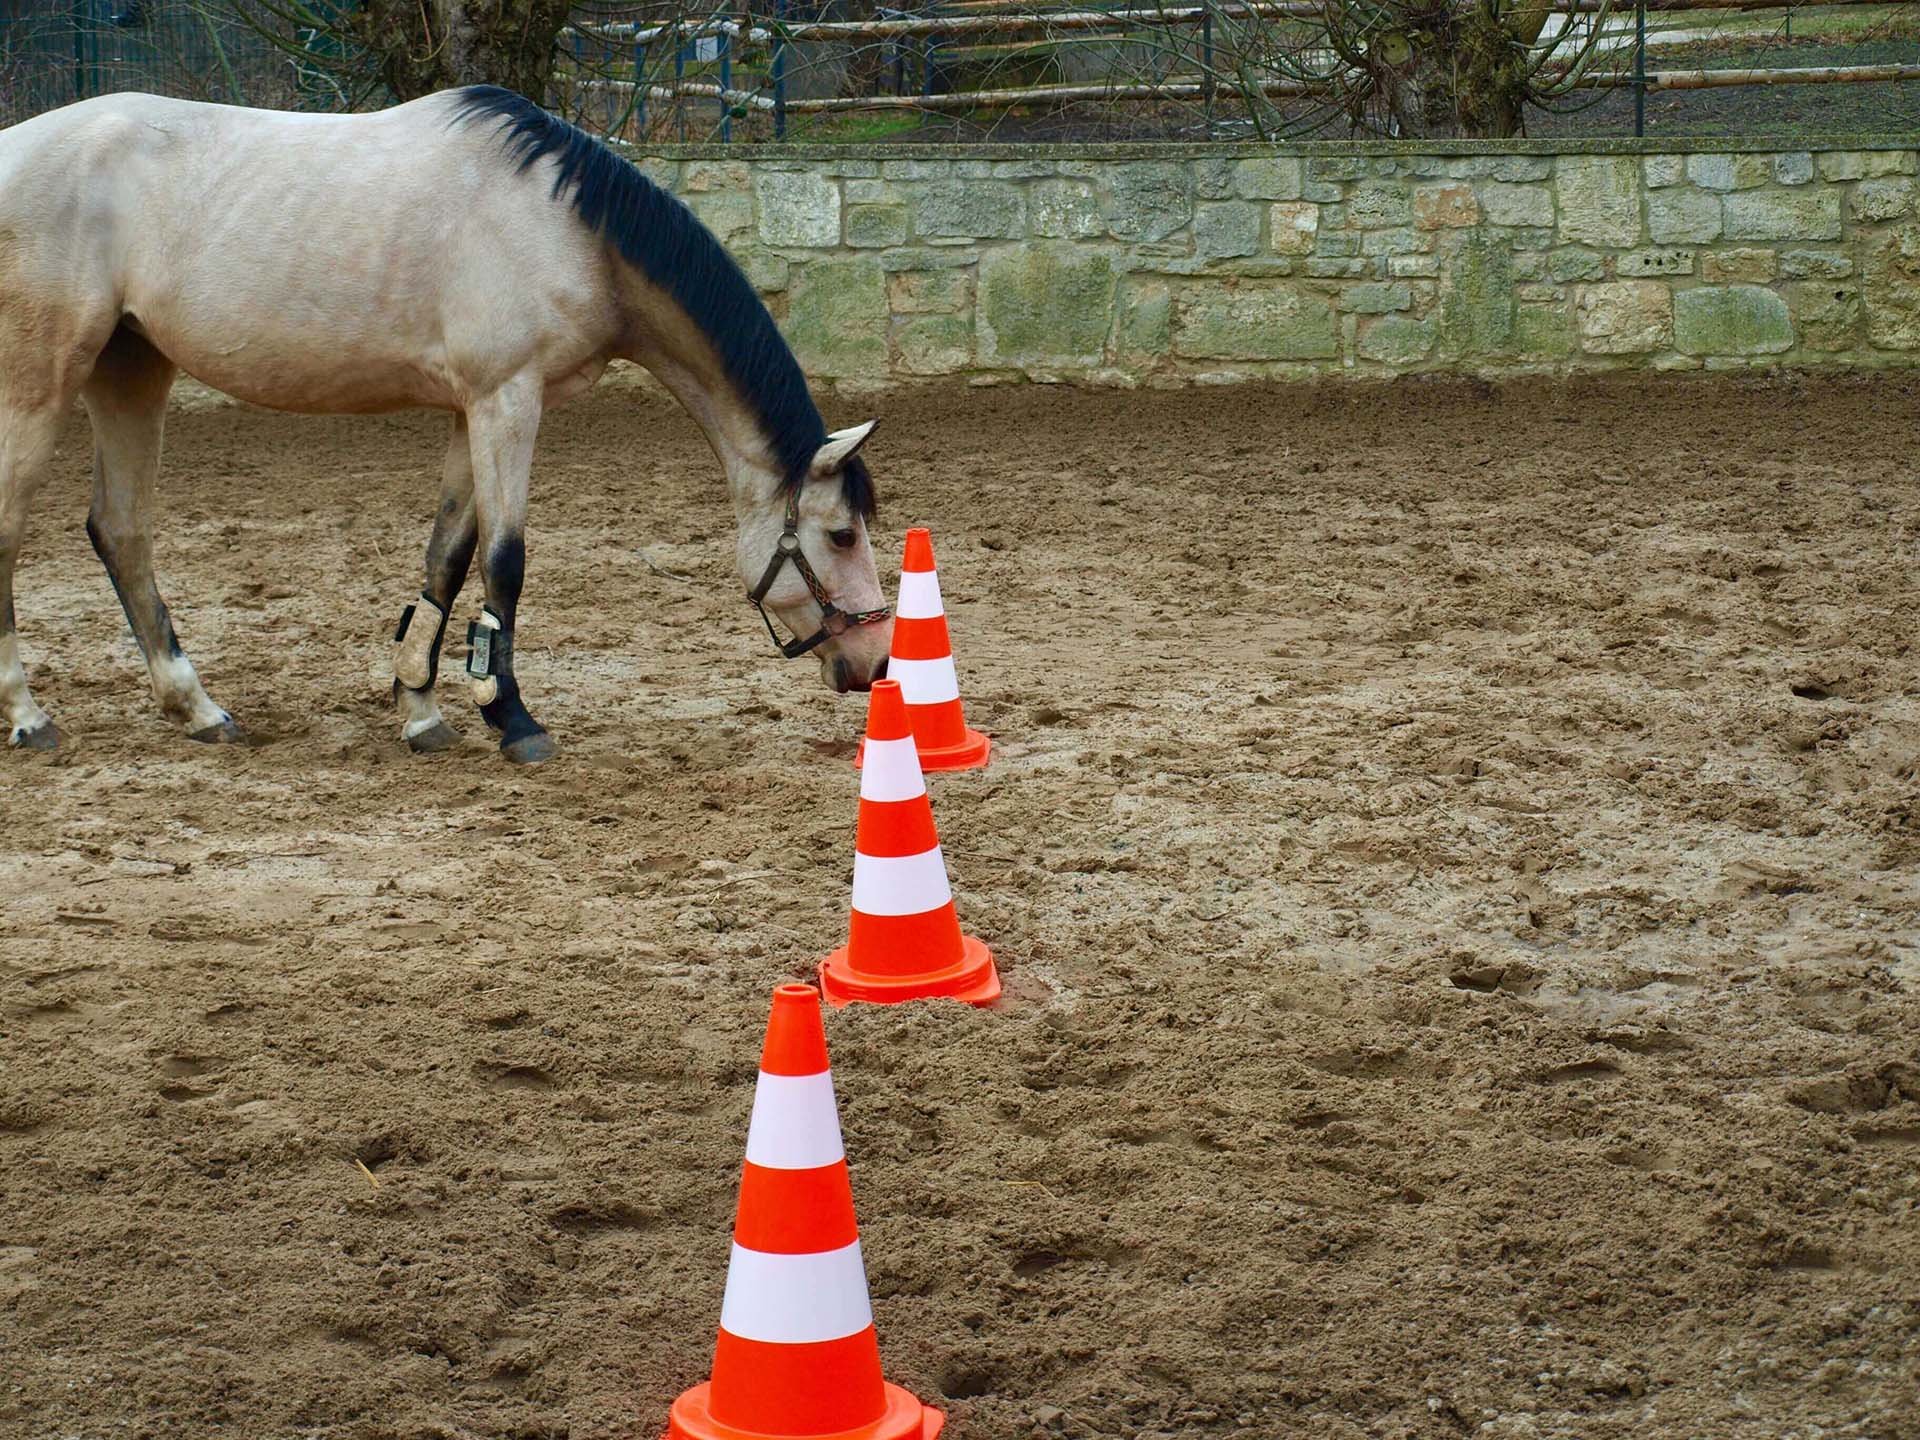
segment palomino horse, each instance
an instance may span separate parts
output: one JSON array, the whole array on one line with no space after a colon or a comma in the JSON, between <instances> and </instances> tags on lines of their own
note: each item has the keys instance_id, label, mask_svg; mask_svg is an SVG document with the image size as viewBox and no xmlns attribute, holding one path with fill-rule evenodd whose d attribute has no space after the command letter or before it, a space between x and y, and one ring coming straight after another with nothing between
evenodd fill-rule
<instances>
[{"instance_id":1,"label":"palomino horse","mask_svg":"<svg viewBox=\"0 0 1920 1440\"><path fill-rule=\"evenodd\" d=\"M87 408L96 445L89 535L118 593L164 712L196 740L236 740L241 731L202 688L155 586L150 537L164 414L177 369L244 401L291 411L340 413L432 406L454 415L420 601L406 610L394 648L394 693L406 742L423 751L457 742L433 696L442 634L478 544L486 603L468 631L474 698L510 760L544 760L554 745L525 707L513 668L530 462L542 411L588 389L615 357L646 366L690 411L724 467L738 523L737 563L752 600L795 632L782 653L814 651L835 690L864 689L885 669L891 631L866 530L874 492L859 450L872 424L828 435L796 362L755 291L715 238L680 203L598 142L509 91L470 87L367 115L293 115L119 94L74 105L0 132L0 710L13 745L48 749L58 733L30 694L15 635L12 581L32 492L76 394Z\"/></svg>"}]
</instances>

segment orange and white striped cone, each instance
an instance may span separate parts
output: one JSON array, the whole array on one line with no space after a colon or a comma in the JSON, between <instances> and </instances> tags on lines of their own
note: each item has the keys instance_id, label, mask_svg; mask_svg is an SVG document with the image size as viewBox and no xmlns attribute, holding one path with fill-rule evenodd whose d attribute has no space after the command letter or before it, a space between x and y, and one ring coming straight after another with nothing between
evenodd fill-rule
<instances>
[{"instance_id":1,"label":"orange and white striped cone","mask_svg":"<svg viewBox=\"0 0 1920 1440\"><path fill-rule=\"evenodd\" d=\"M989 760L990 737L966 726L929 531L923 527L907 530L887 675L901 684L922 771L956 771L984 766ZM855 762L864 763L864 749Z\"/></svg>"},{"instance_id":2,"label":"orange and white striped cone","mask_svg":"<svg viewBox=\"0 0 1920 1440\"><path fill-rule=\"evenodd\" d=\"M835 1006L857 1001L888 1003L931 997L950 997L983 1006L998 1000L1002 989L991 952L983 942L961 932L900 681L889 678L875 682L871 690L856 841L849 943L820 962L821 989Z\"/></svg>"},{"instance_id":3,"label":"orange and white striped cone","mask_svg":"<svg viewBox=\"0 0 1920 1440\"><path fill-rule=\"evenodd\" d=\"M827 1054L818 993L811 985L786 984L775 990L752 1113L712 1378L680 1395L670 1412L667 1440L769 1440L774 1437L830 1437L834 1440L936 1440L945 1415L883 1379Z\"/></svg>"}]
</instances>

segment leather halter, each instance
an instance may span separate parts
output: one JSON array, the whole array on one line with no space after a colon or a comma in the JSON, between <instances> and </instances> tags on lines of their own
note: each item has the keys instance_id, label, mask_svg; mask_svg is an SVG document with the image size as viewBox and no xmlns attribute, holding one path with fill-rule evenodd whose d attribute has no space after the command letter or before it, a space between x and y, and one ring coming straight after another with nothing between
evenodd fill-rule
<instances>
[{"instance_id":1,"label":"leather halter","mask_svg":"<svg viewBox=\"0 0 1920 1440\"><path fill-rule=\"evenodd\" d=\"M748 596L761 615L770 636L785 658L797 658L854 626L880 623L892 614L889 606L857 612L844 612L833 604L804 554L798 535L800 487L796 486L789 491L783 532L759 581ZM821 613L821 626L810 637L781 642L763 602L783 566L790 562L798 570Z\"/></svg>"}]
</instances>

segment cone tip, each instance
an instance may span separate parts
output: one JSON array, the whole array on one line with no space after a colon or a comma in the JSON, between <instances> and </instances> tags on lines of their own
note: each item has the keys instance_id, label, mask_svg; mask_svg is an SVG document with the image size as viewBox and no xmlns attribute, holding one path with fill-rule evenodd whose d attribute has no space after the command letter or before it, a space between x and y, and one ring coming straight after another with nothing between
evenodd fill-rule
<instances>
[{"instance_id":1,"label":"cone tip","mask_svg":"<svg viewBox=\"0 0 1920 1440\"><path fill-rule=\"evenodd\" d=\"M867 738L872 741L900 739L912 733L900 683L892 678L873 681L870 692Z\"/></svg>"},{"instance_id":2,"label":"cone tip","mask_svg":"<svg viewBox=\"0 0 1920 1440\"><path fill-rule=\"evenodd\" d=\"M935 567L930 531L924 527L915 527L906 531L904 556L902 566L903 571L933 571Z\"/></svg>"},{"instance_id":3,"label":"cone tip","mask_svg":"<svg viewBox=\"0 0 1920 1440\"><path fill-rule=\"evenodd\" d=\"M829 1069L820 1003L820 991L813 984L790 982L776 986L762 1052L761 1069L765 1073L794 1076L815 1074Z\"/></svg>"}]
</instances>

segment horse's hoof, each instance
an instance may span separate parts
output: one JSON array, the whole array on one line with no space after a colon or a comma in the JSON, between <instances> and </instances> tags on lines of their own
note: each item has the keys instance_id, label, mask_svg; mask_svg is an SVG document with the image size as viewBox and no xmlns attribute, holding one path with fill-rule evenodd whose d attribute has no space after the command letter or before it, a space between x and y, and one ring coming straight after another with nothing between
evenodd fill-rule
<instances>
[{"instance_id":1,"label":"horse's hoof","mask_svg":"<svg viewBox=\"0 0 1920 1440\"><path fill-rule=\"evenodd\" d=\"M239 725L228 716L219 722L188 733L187 738L196 742L210 744L245 744L248 737Z\"/></svg>"},{"instance_id":2,"label":"horse's hoof","mask_svg":"<svg viewBox=\"0 0 1920 1440\"><path fill-rule=\"evenodd\" d=\"M406 743L413 753L439 753L461 745L463 737L442 719L420 733L406 737Z\"/></svg>"},{"instance_id":3,"label":"horse's hoof","mask_svg":"<svg viewBox=\"0 0 1920 1440\"><path fill-rule=\"evenodd\" d=\"M538 731L501 744L501 753L512 763L529 765L542 763L554 757L557 752L557 745L545 731Z\"/></svg>"},{"instance_id":4,"label":"horse's hoof","mask_svg":"<svg viewBox=\"0 0 1920 1440\"><path fill-rule=\"evenodd\" d=\"M36 751L51 751L57 748L61 737L55 726L49 721L31 730L15 730L10 737L10 744L17 748Z\"/></svg>"}]
</instances>

